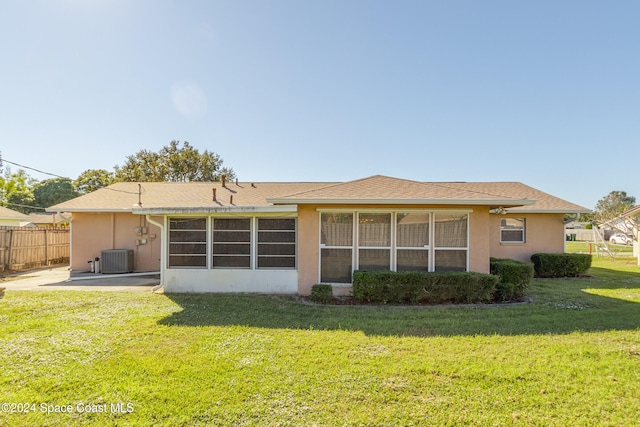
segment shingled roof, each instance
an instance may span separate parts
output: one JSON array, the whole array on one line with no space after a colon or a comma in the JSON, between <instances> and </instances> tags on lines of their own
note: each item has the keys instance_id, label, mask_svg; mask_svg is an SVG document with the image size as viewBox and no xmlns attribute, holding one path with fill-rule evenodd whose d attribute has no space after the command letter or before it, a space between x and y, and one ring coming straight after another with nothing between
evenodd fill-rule
<instances>
[{"instance_id":1,"label":"shingled roof","mask_svg":"<svg viewBox=\"0 0 640 427\"><path fill-rule=\"evenodd\" d=\"M515 212L589 212L584 208L517 182L501 182L471 183L453 182L447 183L421 182L376 175L370 177L348 182L291 182L285 183L263 182L227 182L225 186L220 182L191 182L187 183L155 182L134 183L130 182L117 183L49 208L48 211L85 212L127 212L144 213L207 212L241 210L256 208L267 209L302 204L334 204L355 205L362 204L479 205L495 207L501 206Z\"/></svg>"},{"instance_id":2,"label":"shingled roof","mask_svg":"<svg viewBox=\"0 0 640 427\"><path fill-rule=\"evenodd\" d=\"M0 219L22 220L28 220L29 216L20 212L15 211L5 207L0 206Z\"/></svg>"}]
</instances>

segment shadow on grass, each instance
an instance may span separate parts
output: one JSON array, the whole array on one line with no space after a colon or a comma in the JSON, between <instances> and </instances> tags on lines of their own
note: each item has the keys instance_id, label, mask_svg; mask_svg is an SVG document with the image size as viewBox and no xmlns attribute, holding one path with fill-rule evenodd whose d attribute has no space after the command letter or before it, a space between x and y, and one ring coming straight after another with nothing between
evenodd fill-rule
<instances>
[{"instance_id":1,"label":"shadow on grass","mask_svg":"<svg viewBox=\"0 0 640 427\"><path fill-rule=\"evenodd\" d=\"M534 280L529 294L533 300L532 304L512 305L484 305L457 307L324 306L305 303L293 297L258 295L201 294L165 294L183 310L161 320L160 324L174 326L241 326L284 329L343 330L360 331L368 335L401 336L508 335L531 334L563 334L579 331L632 330L640 328L640 303L585 292L589 289L640 288L640 274L594 269L592 278L568 279L544 279Z\"/></svg>"}]
</instances>

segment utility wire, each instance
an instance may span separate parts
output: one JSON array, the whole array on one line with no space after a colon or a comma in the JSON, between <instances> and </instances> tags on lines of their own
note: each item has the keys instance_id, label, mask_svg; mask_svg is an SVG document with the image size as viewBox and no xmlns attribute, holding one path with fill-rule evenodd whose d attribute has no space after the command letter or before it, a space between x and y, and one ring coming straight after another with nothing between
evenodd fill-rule
<instances>
[{"instance_id":1,"label":"utility wire","mask_svg":"<svg viewBox=\"0 0 640 427\"><path fill-rule=\"evenodd\" d=\"M2 158L1 161L4 162L17 166L35 171L44 174L60 178L66 179L70 179L70 178L47 172L38 169L23 165L7 160L4 158Z\"/></svg>"},{"instance_id":2,"label":"utility wire","mask_svg":"<svg viewBox=\"0 0 640 427\"><path fill-rule=\"evenodd\" d=\"M4 202L8 205L14 206L23 207L34 209L37 209L46 210L46 208L33 206L20 204L8 202Z\"/></svg>"},{"instance_id":3,"label":"utility wire","mask_svg":"<svg viewBox=\"0 0 640 427\"><path fill-rule=\"evenodd\" d=\"M37 172L56 177L66 179L70 179L70 178L47 172L34 168L24 165L7 160L0 155L0 169L2 166L2 161L13 165L32 170ZM131 194L145 194L146 191L143 186L140 192L133 192L124 190L112 189L114 188L103 187L103 188L111 191L124 193ZM44 209L37 207L33 207L31 208ZM25 207L32 207L30 206L23 206ZM21 206L23 205L15 205L17 206Z\"/></svg>"}]
</instances>

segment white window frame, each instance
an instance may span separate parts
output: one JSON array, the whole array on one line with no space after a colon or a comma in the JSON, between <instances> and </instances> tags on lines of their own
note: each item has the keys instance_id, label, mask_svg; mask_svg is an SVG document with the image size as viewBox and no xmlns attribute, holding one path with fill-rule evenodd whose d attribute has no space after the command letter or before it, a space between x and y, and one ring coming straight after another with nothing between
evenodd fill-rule
<instances>
[{"instance_id":1,"label":"white window frame","mask_svg":"<svg viewBox=\"0 0 640 427\"><path fill-rule=\"evenodd\" d=\"M357 236L357 232L355 224L356 212L352 210L336 209L318 210L318 234L319 240L318 263L318 282L322 282L322 249L342 249L346 250L347 249L351 251L351 275L353 275L354 268L356 261L356 252L354 248ZM327 245L322 242L322 212L331 213L344 213L351 214L352 228L351 246ZM323 282L324 283L331 283L338 286L343 286L352 283L332 282Z\"/></svg>"},{"instance_id":2,"label":"white window frame","mask_svg":"<svg viewBox=\"0 0 640 427\"><path fill-rule=\"evenodd\" d=\"M395 238L394 225L395 214L391 211L386 212L376 211L359 211L353 214L357 216L355 223L357 230L354 230L356 234L356 239L354 242L354 250L356 250L356 263L353 264L358 266L356 269L360 269L360 250L389 250L389 271L393 271L394 266L393 265L392 249ZM390 225L389 246L361 246L360 243L361 239L360 232L360 222L361 216L372 214L377 215L389 215Z\"/></svg>"},{"instance_id":3,"label":"white window frame","mask_svg":"<svg viewBox=\"0 0 640 427\"><path fill-rule=\"evenodd\" d=\"M253 251L255 255L255 269L268 270L296 270L298 265L298 223L297 218L285 217L254 217L255 227L255 237L254 241L255 250ZM294 226L293 230L260 230L259 226L260 220L280 220L283 219L294 219ZM294 255L259 255L259 247L261 244L270 245L294 245ZM268 258L293 258L294 262L294 267L259 267L259 257ZM289 242L260 242L259 237L259 232L270 233L293 233L294 236L293 243Z\"/></svg>"},{"instance_id":4,"label":"white window frame","mask_svg":"<svg viewBox=\"0 0 640 427\"><path fill-rule=\"evenodd\" d=\"M167 253L166 258L167 264L167 268L172 269L196 269L200 270L209 268L209 239L208 235L209 231L209 219L205 216L171 216L167 218ZM195 231L204 232L206 236L204 242L172 242L171 237L171 231ZM205 244L206 249L204 254L178 254L170 252L172 244ZM198 230L171 229L171 224L172 220L197 220L200 219L205 219L205 230L198 229ZM171 262L171 258L175 256L179 257L182 256L187 256L200 258L201 257L205 257L205 266L173 265L172 267Z\"/></svg>"},{"instance_id":5,"label":"white window frame","mask_svg":"<svg viewBox=\"0 0 640 427\"><path fill-rule=\"evenodd\" d=\"M359 249L390 249L390 271L397 271L397 253L398 249L424 250L428 251L428 264L427 271L435 272L435 258L437 250L442 251L465 251L465 271L469 271L471 211L470 209L367 209L360 210L356 209L343 209L317 208L319 219L318 233L320 245L320 249L318 253L318 281L321 281L322 263L321 249L350 249L352 254L352 271L360 269L359 256ZM391 248L369 246L363 247L359 246L359 221L360 213L364 214L379 213L386 213L391 214L392 225L391 230ZM414 212L428 214L429 220L429 229L428 244L421 247L397 247L397 214ZM352 246L329 246L321 243L322 221L321 216L324 213L352 213L353 229ZM435 219L437 214L466 215L466 247L435 247ZM343 287L345 283L331 283Z\"/></svg>"},{"instance_id":6,"label":"white window frame","mask_svg":"<svg viewBox=\"0 0 640 427\"><path fill-rule=\"evenodd\" d=\"M470 212L457 212L453 211L445 212L439 212L435 211L432 216L432 222L433 228L431 244L433 248L432 255L432 263L429 271L436 271L436 258L437 252L448 251L465 251L465 271L469 271L469 248L470 244L469 240L470 234ZM466 242L466 246L437 246L435 241L436 237L436 217L438 214L447 215L445 214L456 215L465 215L466 219L466 234L465 238Z\"/></svg>"},{"instance_id":7,"label":"white window frame","mask_svg":"<svg viewBox=\"0 0 640 427\"><path fill-rule=\"evenodd\" d=\"M205 269L210 270L258 270L258 219L278 219L293 218L295 221L295 229L291 232L295 233L295 255L290 257L295 257L295 267L260 267L261 270L284 270L288 271L297 270L299 265L298 232L298 218L297 214L289 214L285 213L273 214L266 213L262 215L258 214L250 216L246 214L240 215L183 215L169 215L165 216L165 220L166 228L165 232L164 257L166 264L166 269L196 269L201 270ZM213 267L213 237L214 229L213 222L217 219L250 219L250 240L249 244L250 248L250 267ZM170 266L171 256L177 256L171 253L171 231L179 231L170 229L171 220L177 219L206 219L206 254L195 254L199 257L206 257L206 261L205 266Z\"/></svg>"},{"instance_id":8,"label":"white window frame","mask_svg":"<svg viewBox=\"0 0 640 427\"><path fill-rule=\"evenodd\" d=\"M211 232L209 235L211 239L209 243L211 254L209 258L211 263L209 268L217 270L227 270L240 269L245 270L254 268L253 252L253 243L254 217L220 217L210 217L211 228ZM222 266L216 267L214 264L213 259L216 255L212 246L216 243L225 244L237 244L248 245L249 249L249 254L217 254L221 256L244 258L249 258L249 267L232 267ZM249 231L249 242L214 242L214 233L217 231L223 232L230 231ZM222 220L249 220L249 230L215 230L215 222Z\"/></svg>"},{"instance_id":9,"label":"white window frame","mask_svg":"<svg viewBox=\"0 0 640 427\"><path fill-rule=\"evenodd\" d=\"M398 271L398 251L406 250L427 252L427 271L430 271L432 252L431 244L432 226L432 222L433 212L429 211L422 211L400 210L393 213L395 239L394 240L395 248L393 252L394 262L392 266L392 271ZM420 246L398 246L397 238L399 225L398 218L398 214L410 214L412 213L418 213L427 215L428 228L427 244Z\"/></svg>"}]
</instances>

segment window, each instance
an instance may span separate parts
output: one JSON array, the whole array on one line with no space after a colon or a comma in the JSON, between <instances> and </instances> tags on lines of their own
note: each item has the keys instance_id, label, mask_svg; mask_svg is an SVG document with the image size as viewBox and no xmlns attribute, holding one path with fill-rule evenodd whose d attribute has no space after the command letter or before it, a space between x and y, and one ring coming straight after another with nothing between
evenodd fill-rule
<instances>
[{"instance_id":1,"label":"window","mask_svg":"<svg viewBox=\"0 0 640 427\"><path fill-rule=\"evenodd\" d=\"M187 267L206 268L207 258L207 218L169 218L169 267Z\"/></svg>"},{"instance_id":2,"label":"window","mask_svg":"<svg viewBox=\"0 0 640 427\"><path fill-rule=\"evenodd\" d=\"M169 237L168 268L252 269L260 268L269 269L297 269L297 218L218 217L212 216L195 218L168 218L168 231Z\"/></svg>"},{"instance_id":3,"label":"window","mask_svg":"<svg viewBox=\"0 0 640 427\"><path fill-rule=\"evenodd\" d=\"M416 211L372 212L320 212L320 281L332 283L351 283L352 269L369 270L422 271L468 271L468 230L469 214L464 212Z\"/></svg>"},{"instance_id":4,"label":"window","mask_svg":"<svg viewBox=\"0 0 640 427\"><path fill-rule=\"evenodd\" d=\"M294 269L296 266L296 218L258 218L257 259L257 264L258 268L277 268Z\"/></svg>"},{"instance_id":5,"label":"window","mask_svg":"<svg viewBox=\"0 0 640 427\"><path fill-rule=\"evenodd\" d=\"M390 270L391 265L390 260L391 234L391 213L362 213L358 215L358 249L359 269L372 271L375 270Z\"/></svg>"},{"instance_id":6,"label":"window","mask_svg":"<svg viewBox=\"0 0 640 427\"><path fill-rule=\"evenodd\" d=\"M434 247L435 251L434 268L435 271L467 271L468 225L468 214L440 214L436 213L434 216Z\"/></svg>"},{"instance_id":7,"label":"window","mask_svg":"<svg viewBox=\"0 0 640 427\"><path fill-rule=\"evenodd\" d=\"M430 215L427 213L397 213L396 218L396 271L428 271L429 263L429 229Z\"/></svg>"},{"instance_id":8,"label":"window","mask_svg":"<svg viewBox=\"0 0 640 427\"><path fill-rule=\"evenodd\" d=\"M500 241L510 243L525 243L525 218L501 218L500 227Z\"/></svg>"},{"instance_id":9,"label":"window","mask_svg":"<svg viewBox=\"0 0 640 427\"><path fill-rule=\"evenodd\" d=\"M321 282L334 283L351 283L352 279L353 252L353 213L347 213L321 212L320 236L321 256L320 265L320 278Z\"/></svg>"},{"instance_id":10,"label":"window","mask_svg":"<svg viewBox=\"0 0 640 427\"><path fill-rule=\"evenodd\" d=\"M251 268L251 218L213 218L213 225L212 248L212 264L213 268Z\"/></svg>"}]
</instances>

